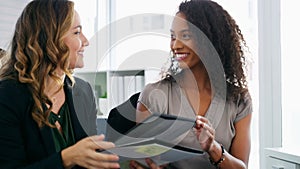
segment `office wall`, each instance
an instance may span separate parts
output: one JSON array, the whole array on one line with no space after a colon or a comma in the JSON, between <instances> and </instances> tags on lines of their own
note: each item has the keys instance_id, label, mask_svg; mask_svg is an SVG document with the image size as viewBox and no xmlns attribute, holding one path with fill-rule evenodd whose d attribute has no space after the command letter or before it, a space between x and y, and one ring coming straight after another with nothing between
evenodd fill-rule
<instances>
[{"instance_id":1,"label":"office wall","mask_svg":"<svg viewBox=\"0 0 300 169\"><path fill-rule=\"evenodd\" d=\"M30 0L0 0L0 47L4 49L7 49L9 42L12 37L12 36L17 19L21 13L23 9L29 1Z\"/></svg>"}]
</instances>

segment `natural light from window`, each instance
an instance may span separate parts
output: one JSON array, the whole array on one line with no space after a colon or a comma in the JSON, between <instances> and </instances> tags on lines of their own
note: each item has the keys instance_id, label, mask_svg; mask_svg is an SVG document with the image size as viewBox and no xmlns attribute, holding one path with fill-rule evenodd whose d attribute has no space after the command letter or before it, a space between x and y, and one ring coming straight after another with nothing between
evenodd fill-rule
<instances>
[{"instance_id":1,"label":"natural light from window","mask_svg":"<svg viewBox=\"0 0 300 169\"><path fill-rule=\"evenodd\" d=\"M300 1L289 0L285 0L284 3L281 3L281 46L282 80L282 135L283 147L290 147L294 148L295 146L299 147L300 137L299 130L300 126L299 122L300 116L299 100L298 97L300 96L299 81L299 65L300 61L299 52L299 42L300 36L299 32L300 28L299 24L295 24L299 19L298 15L295 15L299 9Z\"/></svg>"}]
</instances>

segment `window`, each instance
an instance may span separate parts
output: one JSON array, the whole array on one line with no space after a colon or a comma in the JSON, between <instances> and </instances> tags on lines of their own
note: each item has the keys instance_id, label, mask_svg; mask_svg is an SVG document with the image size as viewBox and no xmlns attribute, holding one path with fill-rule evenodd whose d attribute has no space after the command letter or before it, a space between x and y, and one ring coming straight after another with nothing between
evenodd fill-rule
<instances>
[{"instance_id":1,"label":"window","mask_svg":"<svg viewBox=\"0 0 300 169\"><path fill-rule=\"evenodd\" d=\"M258 29L258 44L259 42L258 48L259 56L258 58L259 66L259 135L260 167L262 168L266 168L265 161L265 148L278 147L282 146L282 116L281 109L282 111L281 92L281 55L280 32L280 0L266 0L262 1L257 1Z\"/></svg>"},{"instance_id":2,"label":"window","mask_svg":"<svg viewBox=\"0 0 300 169\"><path fill-rule=\"evenodd\" d=\"M299 122L300 116L299 100L298 97L300 96L299 79L299 65L300 61L299 54L299 42L300 36L299 32L300 28L299 24L295 24L299 16L294 14L298 9L300 2L291 0L285 0L284 3L281 3L281 46L282 82L282 143L283 147L289 147L294 146L299 144L300 140L299 130L300 126Z\"/></svg>"},{"instance_id":3,"label":"window","mask_svg":"<svg viewBox=\"0 0 300 169\"><path fill-rule=\"evenodd\" d=\"M129 35L114 47L115 53L112 57L111 66L112 69L123 69L124 64L130 65L131 69L143 69L146 67L159 71L162 65L166 62L169 55L169 27L171 21L170 17L175 15L177 5L182 1L180 0L153 0L149 1L131 0L130 2L122 0L116 0L111 12L113 17L112 16L112 21L119 21L124 19L128 19L130 23L126 25L134 24L133 29L140 29L140 30L129 30L132 28L128 28ZM135 62L129 63L125 63L125 60L132 57L145 59L137 64ZM151 53L156 53L161 56L158 58L153 55L151 59ZM160 31L159 29L168 31L161 34L155 33ZM126 29L123 27L117 30L122 31L121 29ZM140 23L140 27L136 25ZM135 34L136 31L140 33ZM156 62L153 61L155 57Z\"/></svg>"}]
</instances>

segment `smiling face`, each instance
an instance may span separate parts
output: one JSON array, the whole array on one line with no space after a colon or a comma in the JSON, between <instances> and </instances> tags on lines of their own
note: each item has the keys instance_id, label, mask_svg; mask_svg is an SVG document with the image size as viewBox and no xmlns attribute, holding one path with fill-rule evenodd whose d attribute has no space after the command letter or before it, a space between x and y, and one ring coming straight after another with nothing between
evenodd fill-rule
<instances>
[{"instance_id":1,"label":"smiling face","mask_svg":"<svg viewBox=\"0 0 300 169\"><path fill-rule=\"evenodd\" d=\"M171 33L171 38L170 47L172 51L174 54L174 58L179 62L179 66L183 69L187 68L192 69L200 63L200 59L197 55L194 50L196 49L196 45L194 37L190 29L189 30L188 22L186 19L185 15L181 13L178 13L174 19L172 24Z\"/></svg>"},{"instance_id":2,"label":"smiling face","mask_svg":"<svg viewBox=\"0 0 300 169\"><path fill-rule=\"evenodd\" d=\"M87 39L83 33L82 32L82 28L80 20L80 18L77 12L75 12L73 25L71 27L67 34L67 35L64 40L65 44L68 46L70 53L69 60L70 58L70 63L69 68L72 69L77 68L81 68L85 65L84 64L83 58L84 48L89 45L89 43Z\"/></svg>"}]
</instances>

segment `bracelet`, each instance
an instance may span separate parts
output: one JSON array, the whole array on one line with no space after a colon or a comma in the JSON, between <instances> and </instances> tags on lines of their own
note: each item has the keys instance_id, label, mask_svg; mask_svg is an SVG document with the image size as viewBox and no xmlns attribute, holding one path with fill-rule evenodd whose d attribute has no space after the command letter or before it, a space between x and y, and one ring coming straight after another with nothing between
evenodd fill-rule
<instances>
[{"instance_id":1,"label":"bracelet","mask_svg":"<svg viewBox=\"0 0 300 169\"><path fill-rule=\"evenodd\" d=\"M223 146L224 145L220 144L222 151L221 158L216 162L214 162L212 158L209 158L210 161L212 165L213 165L217 168L219 169L220 164L225 160L225 154L224 156L225 151Z\"/></svg>"}]
</instances>

